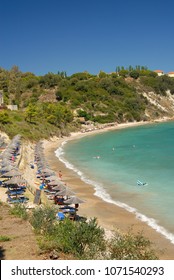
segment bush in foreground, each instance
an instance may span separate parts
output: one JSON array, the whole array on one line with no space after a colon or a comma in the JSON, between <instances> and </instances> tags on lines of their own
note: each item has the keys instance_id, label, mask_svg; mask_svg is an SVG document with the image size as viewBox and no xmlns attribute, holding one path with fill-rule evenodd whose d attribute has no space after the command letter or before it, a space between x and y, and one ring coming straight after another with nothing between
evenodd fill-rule
<instances>
[{"instance_id":1,"label":"bush in foreground","mask_svg":"<svg viewBox=\"0 0 174 280\"><path fill-rule=\"evenodd\" d=\"M148 239L144 237L142 233L134 234L130 229L126 234L122 234L115 232L110 240L106 239L104 229L98 225L96 218L92 218L89 220L72 221L67 218L62 221L57 221L55 209L52 207L39 207L33 210L30 221L36 233L39 234L39 247L45 252L50 252L54 250L58 253L60 252L65 254L73 256L74 259L101 259L110 260L114 259L123 260L152 260L159 259L153 249L152 244Z\"/></svg>"},{"instance_id":2,"label":"bush in foreground","mask_svg":"<svg viewBox=\"0 0 174 280\"><path fill-rule=\"evenodd\" d=\"M125 260L154 260L158 259L154 250L152 247L152 243L147 238L143 236L142 232L138 232L137 234L135 234L130 229L127 233L123 234L121 234L115 233L112 239L110 240L108 245L110 254L110 259Z\"/></svg>"},{"instance_id":3,"label":"bush in foreground","mask_svg":"<svg viewBox=\"0 0 174 280\"><path fill-rule=\"evenodd\" d=\"M34 229L37 234L41 234L45 235L47 234L51 234L52 230L54 230L54 223L56 220L56 213L54 208L49 206L41 206L43 207L38 207L34 209L33 208L32 214L30 218L30 222Z\"/></svg>"}]
</instances>

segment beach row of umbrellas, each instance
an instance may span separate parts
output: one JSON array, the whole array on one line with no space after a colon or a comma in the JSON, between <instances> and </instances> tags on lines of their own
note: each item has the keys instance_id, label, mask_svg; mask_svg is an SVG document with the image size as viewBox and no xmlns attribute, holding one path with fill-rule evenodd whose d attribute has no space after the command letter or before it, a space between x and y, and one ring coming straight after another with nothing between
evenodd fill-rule
<instances>
[{"instance_id":1,"label":"beach row of umbrellas","mask_svg":"<svg viewBox=\"0 0 174 280\"><path fill-rule=\"evenodd\" d=\"M0 155L1 164L0 162L1 167L0 169L1 175L3 175L7 172L10 172L11 170L19 171L18 170L18 169L15 162L16 157L19 153L20 147L20 135L16 135L11 141L6 148ZM11 176L10 174L9 177L14 175L13 174L13 172ZM16 176L18 176L17 174Z\"/></svg>"},{"instance_id":2,"label":"beach row of umbrellas","mask_svg":"<svg viewBox=\"0 0 174 280\"><path fill-rule=\"evenodd\" d=\"M67 187L65 183L58 178L53 170L50 168L48 163L44 155L44 150L41 142L40 142L36 144L35 151L35 161L37 165L38 171L38 173L40 177L40 179L44 181L48 187L48 188L44 190L49 194L50 193L54 193L54 196L57 196L68 197L68 199L64 200L64 204L79 204L84 202L86 202L81 199L76 196L75 197L75 192L74 192L69 188Z\"/></svg>"},{"instance_id":3,"label":"beach row of umbrellas","mask_svg":"<svg viewBox=\"0 0 174 280\"><path fill-rule=\"evenodd\" d=\"M7 139L3 136L0 136L0 147L1 149L5 149L7 145L6 140Z\"/></svg>"},{"instance_id":4,"label":"beach row of umbrellas","mask_svg":"<svg viewBox=\"0 0 174 280\"><path fill-rule=\"evenodd\" d=\"M0 158L1 162L0 163L1 166L0 171L0 176L2 181L2 185L7 188L7 201L10 203L14 203L25 202L28 200L24 195L27 183L25 179L23 178L22 177L22 173L20 172L18 166L17 168L16 158L20 153L20 139L21 139L20 135L16 135L11 141L4 151L1 153Z\"/></svg>"},{"instance_id":5,"label":"beach row of umbrellas","mask_svg":"<svg viewBox=\"0 0 174 280\"><path fill-rule=\"evenodd\" d=\"M6 181L6 184L11 184L20 183L24 181L24 179L18 178L16 178L22 175L22 174L17 166L16 160L16 156L19 155L20 151L20 135L16 135L11 141L3 152L1 153L0 158L1 162L0 163L1 167L0 170L1 174L1 178L6 178L10 179Z\"/></svg>"}]
</instances>

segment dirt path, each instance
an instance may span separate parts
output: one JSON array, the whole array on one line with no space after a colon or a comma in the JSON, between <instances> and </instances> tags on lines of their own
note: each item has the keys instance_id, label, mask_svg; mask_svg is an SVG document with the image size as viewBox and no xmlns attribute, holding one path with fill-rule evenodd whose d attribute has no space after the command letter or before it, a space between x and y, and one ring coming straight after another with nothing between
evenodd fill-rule
<instances>
[{"instance_id":1,"label":"dirt path","mask_svg":"<svg viewBox=\"0 0 174 280\"><path fill-rule=\"evenodd\" d=\"M3 260L26 260L43 259L39 253L39 249L37 244L36 242L36 238L32 230L32 228L28 221L23 220L14 216L9 213L9 206L5 205L6 204L1 204L0 207L0 236L2 237L3 236L8 237L11 239L8 241L0 241L0 259Z\"/></svg>"}]
</instances>

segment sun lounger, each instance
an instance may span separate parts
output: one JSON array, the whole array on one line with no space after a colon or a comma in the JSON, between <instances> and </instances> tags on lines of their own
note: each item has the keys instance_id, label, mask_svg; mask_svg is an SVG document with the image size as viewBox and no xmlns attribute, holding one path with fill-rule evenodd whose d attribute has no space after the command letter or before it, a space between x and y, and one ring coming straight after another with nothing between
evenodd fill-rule
<instances>
[{"instance_id":1,"label":"sun lounger","mask_svg":"<svg viewBox=\"0 0 174 280\"><path fill-rule=\"evenodd\" d=\"M46 189L44 189L44 193L45 192L49 194L55 194L56 192L57 191L53 191Z\"/></svg>"},{"instance_id":2,"label":"sun lounger","mask_svg":"<svg viewBox=\"0 0 174 280\"><path fill-rule=\"evenodd\" d=\"M29 199L27 197L21 196L13 198L9 195L8 194L7 202L10 203L24 203L28 202Z\"/></svg>"},{"instance_id":3,"label":"sun lounger","mask_svg":"<svg viewBox=\"0 0 174 280\"><path fill-rule=\"evenodd\" d=\"M72 214L76 213L76 209L72 207L68 206L61 206L59 209L64 213L68 213Z\"/></svg>"},{"instance_id":4,"label":"sun lounger","mask_svg":"<svg viewBox=\"0 0 174 280\"><path fill-rule=\"evenodd\" d=\"M7 192L10 196L13 195L17 195L15 196L20 195L21 195L26 191L22 189L20 190L8 190Z\"/></svg>"}]
</instances>

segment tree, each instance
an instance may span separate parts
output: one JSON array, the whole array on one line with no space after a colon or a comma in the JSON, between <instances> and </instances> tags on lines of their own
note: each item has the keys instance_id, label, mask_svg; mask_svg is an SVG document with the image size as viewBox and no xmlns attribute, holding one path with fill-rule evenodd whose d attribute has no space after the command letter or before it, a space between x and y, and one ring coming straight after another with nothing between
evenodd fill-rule
<instances>
[{"instance_id":1,"label":"tree","mask_svg":"<svg viewBox=\"0 0 174 280\"><path fill-rule=\"evenodd\" d=\"M9 116L7 112L3 111L1 111L0 114L0 123L5 124L6 124L11 122Z\"/></svg>"},{"instance_id":2,"label":"tree","mask_svg":"<svg viewBox=\"0 0 174 280\"><path fill-rule=\"evenodd\" d=\"M88 119L89 121L90 116L86 111L82 110L78 110L77 113L78 113L78 117L84 117L86 122Z\"/></svg>"},{"instance_id":3,"label":"tree","mask_svg":"<svg viewBox=\"0 0 174 280\"><path fill-rule=\"evenodd\" d=\"M99 78L105 78L107 75L105 72L101 71L99 73Z\"/></svg>"},{"instance_id":4,"label":"tree","mask_svg":"<svg viewBox=\"0 0 174 280\"><path fill-rule=\"evenodd\" d=\"M38 111L36 105L30 103L27 107L25 112L26 120L30 122L30 124L37 115L38 115Z\"/></svg>"},{"instance_id":5,"label":"tree","mask_svg":"<svg viewBox=\"0 0 174 280\"><path fill-rule=\"evenodd\" d=\"M57 101L61 101L63 97L62 93L59 89L56 93L56 99Z\"/></svg>"},{"instance_id":6,"label":"tree","mask_svg":"<svg viewBox=\"0 0 174 280\"><path fill-rule=\"evenodd\" d=\"M137 79L139 76L139 71L135 70L133 70L129 73L130 77L131 77L135 79Z\"/></svg>"},{"instance_id":7,"label":"tree","mask_svg":"<svg viewBox=\"0 0 174 280\"><path fill-rule=\"evenodd\" d=\"M119 76L125 77L128 76L129 72L129 71L125 69L122 67L122 68L119 72Z\"/></svg>"}]
</instances>

